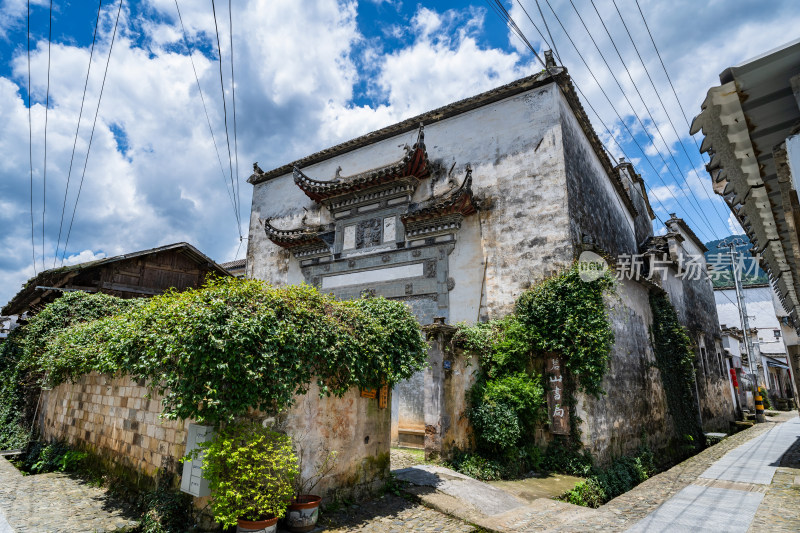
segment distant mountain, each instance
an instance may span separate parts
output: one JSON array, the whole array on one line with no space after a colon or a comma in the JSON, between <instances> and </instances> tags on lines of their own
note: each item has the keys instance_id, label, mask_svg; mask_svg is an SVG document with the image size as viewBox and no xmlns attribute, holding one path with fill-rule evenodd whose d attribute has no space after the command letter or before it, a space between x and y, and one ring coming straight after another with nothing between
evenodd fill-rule
<instances>
[{"instance_id":1,"label":"distant mountain","mask_svg":"<svg viewBox=\"0 0 800 533\"><path fill-rule=\"evenodd\" d=\"M769 278L765 271L760 268L756 259L750 252L752 244L746 235L733 235L721 240L715 240L705 244L709 251L705 253L706 261L714 267L710 273L714 287L732 287L733 283L729 247L717 248L723 240L740 238L746 243L736 247L741 267L742 286L759 285L769 283Z\"/></svg>"}]
</instances>

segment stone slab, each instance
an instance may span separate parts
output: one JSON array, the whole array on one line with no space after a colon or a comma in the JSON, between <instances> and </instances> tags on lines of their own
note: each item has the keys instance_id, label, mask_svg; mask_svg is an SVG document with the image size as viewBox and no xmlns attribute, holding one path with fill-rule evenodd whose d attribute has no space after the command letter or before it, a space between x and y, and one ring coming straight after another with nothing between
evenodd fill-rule
<instances>
[{"instance_id":1,"label":"stone slab","mask_svg":"<svg viewBox=\"0 0 800 533\"><path fill-rule=\"evenodd\" d=\"M420 465L412 467L394 471L398 479L422 487L429 487L448 496L455 498L472 507L482 514L488 516L498 515L525 506L526 502L507 492L487 484L468 477L444 467L432 465Z\"/></svg>"},{"instance_id":2,"label":"stone slab","mask_svg":"<svg viewBox=\"0 0 800 533\"><path fill-rule=\"evenodd\" d=\"M800 435L800 419L796 418L778 425L767 432L736 448L727 454L705 471L700 477L705 478L747 483L770 484L782 456Z\"/></svg>"},{"instance_id":3,"label":"stone slab","mask_svg":"<svg viewBox=\"0 0 800 533\"><path fill-rule=\"evenodd\" d=\"M14 533L14 531L11 527L7 521L2 509L0 509L0 533Z\"/></svg>"},{"instance_id":4,"label":"stone slab","mask_svg":"<svg viewBox=\"0 0 800 533\"><path fill-rule=\"evenodd\" d=\"M765 495L761 493L691 485L686 487L656 510L627 530L630 533L646 532L651 533L681 531L691 531L695 533L746 533Z\"/></svg>"}]
</instances>

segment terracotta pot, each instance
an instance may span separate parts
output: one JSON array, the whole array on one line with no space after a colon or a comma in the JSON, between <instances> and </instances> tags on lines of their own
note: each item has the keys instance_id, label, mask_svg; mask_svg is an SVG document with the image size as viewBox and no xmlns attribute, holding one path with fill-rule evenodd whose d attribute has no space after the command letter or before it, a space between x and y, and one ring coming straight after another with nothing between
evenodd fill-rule
<instances>
[{"instance_id":1,"label":"terracotta pot","mask_svg":"<svg viewBox=\"0 0 800 533\"><path fill-rule=\"evenodd\" d=\"M319 516L319 506L321 502L321 497L313 495L300 495L295 498L292 504L288 506L287 513L285 519L285 525L288 530L293 533L303 533L312 531L315 527Z\"/></svg>"},{"instance_id":2,"label":"terracotta pot","mask_svg":"<svg viewBox=\"0 0 800 533\"><path fill-rule=\"evenodd\" d=\"M278 518L274 517L263 520L252 521L241 519L237 519L237 533L275 533L277 529L277 524Z\"/></svg>"}]
</instances>

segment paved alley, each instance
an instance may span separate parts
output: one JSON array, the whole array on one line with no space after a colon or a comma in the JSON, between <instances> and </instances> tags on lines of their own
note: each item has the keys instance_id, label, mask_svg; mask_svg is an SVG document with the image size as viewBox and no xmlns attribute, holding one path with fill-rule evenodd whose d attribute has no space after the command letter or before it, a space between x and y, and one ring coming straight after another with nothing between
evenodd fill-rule
<instances>
[{"instance_id":1,"label":"paved alley","mask_svg":"<svg viewBox=\"0 0 800 533\"><path fill-rule=\"evenodd\" d=\"M800 439L800 418L796 418L773 427L769 431L730 451L701 474L697 481L686 487L627 531L633 532L665 532L679 529L700 532L747 532L768 492L783 457ZM781 512L772 517L778 522L771 524L770 531L785 524L791 532L800 529L800 518L795 514L788 522L785 512ZM800 485L795 489L800 500ZM800 501L796 501L795 509ZM791 513L791 508L785 511Z\"/></svg>"}]
</instances>

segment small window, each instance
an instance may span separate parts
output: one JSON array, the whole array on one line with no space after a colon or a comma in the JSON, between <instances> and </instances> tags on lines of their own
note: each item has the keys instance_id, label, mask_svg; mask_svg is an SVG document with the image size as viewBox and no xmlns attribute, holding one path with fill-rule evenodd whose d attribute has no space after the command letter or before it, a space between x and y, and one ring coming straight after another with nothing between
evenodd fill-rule
<instances>
[{"instance_id":1,"label":"small window","mask_svg":"<svg viewBox=\"0 0 800 533\"><path fill-rule=\"evenodd\" d=\"M772 332L774 332L774 336L776 339L781 337L781 333L780 330L777 329Z\"/></svg>"},{"instance_id":2,"label":"small window","mask_svg":"<svg viewBox=\"0 0 800 533\"><path fill-rule=\"evenodd\" d=\"M700 350L701 352L701 357L704 374L707 373L708 363L706 348L701 346Z\"/></svg>"}]
</instances>

